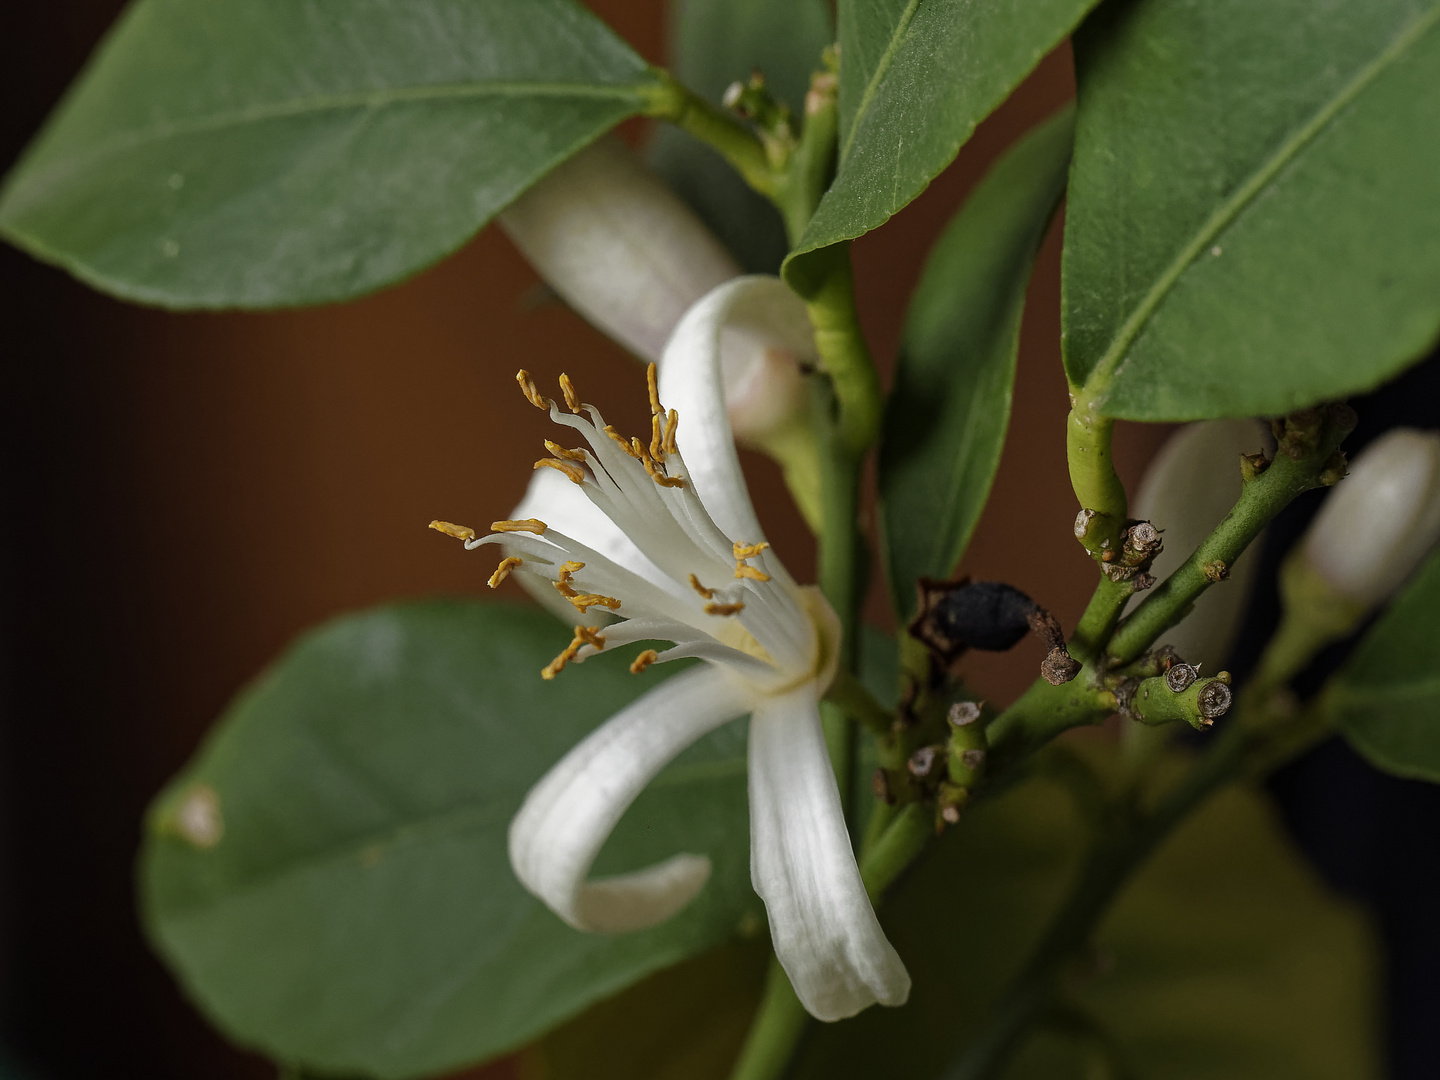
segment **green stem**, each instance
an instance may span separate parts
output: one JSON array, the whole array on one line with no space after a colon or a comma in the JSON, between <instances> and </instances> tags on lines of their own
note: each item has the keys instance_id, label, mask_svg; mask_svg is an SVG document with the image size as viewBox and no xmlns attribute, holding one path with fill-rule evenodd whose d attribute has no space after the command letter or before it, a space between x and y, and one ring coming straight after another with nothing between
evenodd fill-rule
<instances>
[{"instance_id":1,"label":"green stem","mask_svg":"<svg viewBox=\"0 0 1440 1080\"><path fill-rule=\"evenodd\" d=\"M934 835L933 815L930 811L918 804L911 804L895 816L863 858L860 867L861 876L873 904L878 905L887 889L918 856Z\"/></svg>"},{"instance_id":2,"label":"green stem","mask_svg":"<svg viewBox=\"0 0 1440 1080\"><path fill-rule=\"evenodd\" d=\"M1208 729L1217 718L1228 710L1231 700L1229 672L1222 672L1219 677L1196 678L1184 691L1174 692L1165 676L1156 676L1139 681L1129 700L1129 714L1140 723L1155 726L1182 720L1199 730Z\"/></svg>"},{"instance_id":3,"label":"green stem","mask_svg":"<svg viewBox=\"0 0 1440 1080\"><path fill-rule=\"evenodd\" d=\"M847 455L857 463L878 437L883 396L878 375L861 329L855 307L853 275L848 242L834 245L810 256L813 288L804 296L814 330L816 346L822 367L829 377L838 403L841 444Z\"/></svg>"},{"instance_id":4,"label":"green stem","mask_svg":"<svg viewBox=\"0 0 1440 1080\"><path fill-rule=\"evenodd\" d=\"M646 89L648 99L643 115L670 122L720 153L753 189L770 198L776 193L776 180L773 166L760 140L740 121L688 89L663 70L651 69L656 82Z\"/></svg>"},{"instance_id":5,"label":"green stem","mask_svg":"<svg viewBox=\"0 0 1440 1080\"><path fill-rule=\"evenodd\" d=\"M1076 726L1098 723L1116 710L1117 702L1113 693L1099 685L1096 671L1088 664L1073 681L1057 686L1038 680L990 724L986 732L989 742L988 767L992 776L1005 771L1059 734Z\"/></svg>"},{"instance_id":6,"label":"green stem","mask_svg":"<svg viewBox=\"0 0 1440 1080\"><path fill-rule=\"evenodd\" d=\"M1112 635L1128 600L1134 594L1134 584L1129 581L1116 582L1103 573L1091 598L1075 629L1069 647L1072 656L1085 663L1097 659Z\"/></svg>"},{"instance_id":7,"label":"green stem","mask_svg":"<svg viewBox=\"0 0 1440 1080\"><path fill-rule=\"evenodd\" d=\"M1321 476L1348 429L1327 421L1310 452L1296 459L1280 452L1264 472L1245 482L1240 498L1225 519L1173 574L1146 596L1145 600L1120 624L1106 649L1114 665L1133 661L1163 633L1182 618L1199 595L1212 584L1227 577L1231 566L1265 527L1289 502L1304 492L1323 485Z\"/></svg>"},{"instance_id":8,"label":"green stem","mask_svg":"<svg viewBox=\"0 0 1440 1080\"><path fill-rule=\"evenodd\" d=\"M772 957L762 998L740 1054L730 1075L730 1080L780 1080L787 1068L791 1057L810 1020L778 959Z\"/></svg>"},{"instance_id":9,"label":"green stem","mask_svg":"<svg viewBox=\"0 0 1440 1080\"><path fill-rule=\"evenodd\" d=\"M878 702L855 674L842 668L837 674L826 696L826 701L836 704L875 736L884 737L890 734L894 718L893 713Z\"/></svg>"},{"instance_id":10,"label":"green stem","mask_svg":"<svg viewBox=\"0 0 1440 1080\"><path fill-rule=\"evenodd\" d=\"M1093 393L1072 390L1072 407L1067 423L1067 458L1072 485L1081 509L1093 515L1083 530L1077 525L1077 535L1087 550L1097 559L1105 552L1118 553L1127 516L1127 496L1114 468L1111 444L1114 420L1099 414Z\"/></svg>"},{"instance_id":11,"label":"green stem","mask_svg":"<svg viewBox=\"0 0 1440 1080\"><path fill-rule=\"evenodd\" d=\"M838 81L834 73L826 71L814 74L806 100L803 127L798 141L783 168L776 176L773 199L784 220L788 239L792 247L800 240L834 173L838 128L837 93Z\"/></svg>"}]
</instances>

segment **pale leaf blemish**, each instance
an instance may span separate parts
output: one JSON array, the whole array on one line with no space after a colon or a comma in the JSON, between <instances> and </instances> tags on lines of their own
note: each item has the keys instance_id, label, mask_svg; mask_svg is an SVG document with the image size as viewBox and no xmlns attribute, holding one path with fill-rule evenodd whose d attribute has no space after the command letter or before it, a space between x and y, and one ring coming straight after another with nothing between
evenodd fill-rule
<instances>
[{"instance_id":1,"label":"pale leaf blemish","mask_svg":"<svg viewBox=\"0 0 1440 1080\"><path fill-rule=\"evenodd\" d=\"M180 251L180 244L175 240L171 238L165 238L160 241L160 249L162 254L167 258L173 258L177 257Z\"/></svg>"},{"instance_id":2,"label":"pale leaf blemish","mask_svg":"<svg viewBox=\"0 0 1440 1080\"><path fill-rule=\"evenodd\" d=\"M175 824L180 836L195 847L201 849L211 849L219 843L225 832L218 793L209 784L198 784L187 792L176 813Z\"/></svg>"}]
</instances>

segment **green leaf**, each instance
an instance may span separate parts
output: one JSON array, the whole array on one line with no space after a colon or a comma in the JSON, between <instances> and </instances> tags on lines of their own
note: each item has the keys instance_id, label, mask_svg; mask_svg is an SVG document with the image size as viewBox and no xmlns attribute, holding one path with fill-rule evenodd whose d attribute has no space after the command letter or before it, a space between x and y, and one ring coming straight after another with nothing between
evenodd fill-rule
<instances>
[{"instance_id":1,"label":"green leaf","mask_svg":"<svg viewBox=\"0 0 1440 1080\"><path fill-rule=\"evenodd\" d=\"M1323 706L1349 741L1376 766L1398 775L1440 782L1440 629L1440 553L1436 554L1361 642L1342 671L1336 677L1323 697Z\"/></svg>"},{"instance_id":2,"label":"green leaf","mask_svg":"<svg viewBox=\"0 0 1440 1080\"><path fill-rule=\"evenodd\" d=\"M545 683L538 670L564 643L564 632L543 612L452 601L399 606L341 620L305 637L271 672L238 700L196 760L160 795L150 814L141 870L146 922L152 937L195 1001L235 1041L316 1071L390 1078L433 1074L514 1048L647 974L728 939L741 927L762 932L764 915L750 888L743 725L729 725L687 751L640 796L600 856L597 875L636 869L683 850L709 854L715 869L702 894L680 916L652 930L626 935L585 934L569 929L518 884L505 854L507 825L525 792L581 736L658 679L630 676L622 656L600 656Z\"/></svg>"},{"instance_id":3,"label":"green leaf","mask_svg":"<svg viewBox=\"0 0 1440 1080\"><path fill-rule=\"evenodd\" d=\"M732 943L656 974L552 1032L522 1055L521 1071L526 1080L726 1080L743 1043L762 990L770 953L768 942Z\"/></svg>"},{"instance_id":4,"label":"green leaf","mask_svg":"<svg viewBox=\"0 0 1440 1080\"><path fill-rule=\"evenodd\" d=\"M1067 980L1077 1006L1094 1016L1134 1075L1169 1080L1352 1080L1377 1076L1378 967L1369 930L1357 909L1329 895L1294 854L1266 802L1252 791L1231 788L1208 803L1147 863L1106 918L1097 937L1097 969L1076 968ZM896 1075L895 1062L903 1060L907 1079L941 1078L958 1051L981 1029L995 994L1015 972L1065 890L1086 837L1079 813L1054 780L1035 780L977 805L887 900L881 919L915 980L910 1001L903 1009L872 1008L846 1024L821 1026L803 1052L798 1077L840 1080ZM1065 1080L1120 1075L1100 1068L1095 1040L1042 1033L1006 1073L1007 1080Z\"/></svg>"},{"instance_id":5,"label":"green leaf","mask_svg":"<svg viewBox=\"0 0 1440 1080\"><path fill-rule=\"evenodd\" d=\"M1384 0L1328 5L1305 0L1142 0L1104 8L1075 40L1080 114L1067 214L1064 274L1066 365L1072 383L1087 383L1105 414L1147 421L1278 413L1376 386L1426 350L1440 328L1440 141L1434 134L1440 107L1440 1Z\"/></svg>"},{"instance_id":6,"label":"green leaf","mask_svg":"<svg viewBox=\"0 0 1440 1080\"><path fill-rule=\"evenodd\" d=\"M840 0L841 67L839 92L840 162L837 175L785 266L786 279L804 294L814 287L806 255L874 229L917 196L955 157L978 123L999 105L1047 53L1067 35L1097 0L941 0Z\"/></svg>"},{"instance_id":7,"label":"green leaf","mask_svg":"<svg viewBox=\"0 0 1440 1080\"><path fill-rule=\"evenodd\" d=\"M673 73L687 86L717 104L730 84L761 70L771 91L800 116L812 71L819 69L821 52L835 36L828 8L823 0L671 0ZM747 272L776 273L788 249L783 222L775 206L748 186L718 153L674 126L658 127L650 147L651 163L733 253Z\"/></svg>"},{"instance_id":8,"label":"green leaf","mask_svg":"<svg viewBox=\"0 0 1440 1080\"><path fill-rule=\"evenodd\" d=\"M879 469L883 547L894 603L902 621L914 614L914 582L919 576L947 577L961 558L985 503L998 465L1008 424L1023 304L1034 258L1064 188L1074 129L1074 111L1068 108L1023 138L984 178L933 247L911 301L891 395L888 399Z\"/></svg>"},{"instance_id":9,"label":"green leaf","mask_svg":"<svg viewBox=\"0 0 1440 1080\"><path fill-rule=\"evenodd\" d=\"M409 276L459 247L497 212L544 173L621 120L641 110L653 80L640 56L573 0L342 0L318 5L281 0L140 0L130 7L0 193L0 232L24 249L115 295L174 308L285 306L348 299Z\"/></svg>"}]
</instances>

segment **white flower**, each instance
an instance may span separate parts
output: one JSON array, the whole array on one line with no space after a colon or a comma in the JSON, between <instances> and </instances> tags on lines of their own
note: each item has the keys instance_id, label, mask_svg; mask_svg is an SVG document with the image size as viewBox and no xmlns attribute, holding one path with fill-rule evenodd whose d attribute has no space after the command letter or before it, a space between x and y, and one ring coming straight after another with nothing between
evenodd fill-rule
<instances>
[{"instance_id":1,"label":"white flower","mask_svg":"<svg viewBox=\"0 0 1440 1080\"><path fill-rule=\"evenodd\" d=\"M1397 428L1374 442L1356 458L1347 475L1325 501L1306 535L1301 551L1308 568L1337 593L1367 610L1389 599L1440 539L1440 433Z\"/></svg>"},{"instance_id":2,"label":"white flower","mask_svg":"<svg viewBox=\"0 0 1440 1080\"><path fill-rule=\"evenodd\" d=\"M466 539L466 547L497 544L505 553L492 585L509 573L529 576L578 615L572 641L542 673L548 679L599 650L657 638L675 643L662 652L647 649L636 656L631 670L685 656L707 662L669 679L624 708L580 743L531 790L510 827L510 857L518 878L566 922L583 930L621 932L657 924L682 908L703 888L711 867L704 855L680 854L643 871L588 881L591 864L617 821L642 788L682 749L728 720L748 714L752 883L767 906L774 948L805 1008L822 1020L841 1019L877 1001L896 1006L907 999L910 977L878 924L859 875L820 725L818 703L834 675L840 628L835 615L815 588L797 586L764 539L741 474L723 398L720 369L720 325L743 291L779 287L772 279L740 279L713 292L686 314L666 349L658 378L650 367L652 426L647 439L625 439L561 377L563 404L543 398L525 372L519 378L528 398L586 444L575 450L554 443L520 512L532 520L498 521L484 538L441 522L436 527Z\"/></svg>"}]
</instances>

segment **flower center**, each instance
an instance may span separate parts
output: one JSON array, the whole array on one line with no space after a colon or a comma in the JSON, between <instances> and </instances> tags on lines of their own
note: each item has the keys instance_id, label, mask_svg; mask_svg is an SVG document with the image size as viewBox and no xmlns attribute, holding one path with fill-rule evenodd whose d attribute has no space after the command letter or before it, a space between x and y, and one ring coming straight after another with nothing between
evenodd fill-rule
<instances>
[{"instance_id":1,"label":"flower center","mask_svg":"<svg viewBox=\"0 0 1440 1080\"><path fill-rule=\"evenodd\" d=\"M536 462L533 468L553 470L577 486L620 536L570 537L537 518L493 522L490 535L478 538L473 530L437 520L430 527L463 540L468 550L484 544L500 544L505 554L488 582L493 589L515 572L528 581L546 583L582 616L569 644L540 672L545 679L609 646L658 639L675 643L663 652L646 647L630 666L637 674L653 663L689 655L726 664L742 677L766 687L816 675L823 652L809 603L764 541L733 540L720 530L696 492L677 442L680 416L660 404L655 364L646 373L652 425L648 442L621 434L591 405L581 401L572 381L563 373L559 380L565 408L541 394L527 371L516 375L525 398L559 424L581 434L588 446L571 449L546 439L549 456Z\"/></svg>"}]
</instances>

